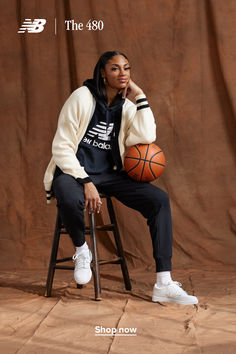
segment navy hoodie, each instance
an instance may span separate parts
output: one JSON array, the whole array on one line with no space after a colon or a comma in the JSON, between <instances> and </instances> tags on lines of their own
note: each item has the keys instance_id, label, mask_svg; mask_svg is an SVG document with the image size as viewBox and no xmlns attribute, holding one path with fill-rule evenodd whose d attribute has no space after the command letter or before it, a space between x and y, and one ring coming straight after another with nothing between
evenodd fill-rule
<instances>
[{"instance_id":1,"label":"navy hoodie","mask_svg":"<svg viewBox=\"0 0 236 354\"><path fill-rule=\"evenodd\" d=\"M82 85L87 86L94 97L96 101L95 109L86 131L78 147L76 155L80 163L84 168L88 175L95 175L104 173L108 173L115 170L119 171L122 167L122 163L119 150L118 137L120 128L122 112L122 107L126 99L122 99L122 95L118 93L113 101L111 106L108 106L106 101L98 97L94 79L88 79ZM77 177L77 181L81 183L92 181L89 177L82 179ZM63 173L57 165L54 178Z\"/></svg>"},{"instance_id":2,"label":"navy hoodie","mask_svg":"<svg viewBox=\"0 0 236 354\"><path fill-rule=\"evenodd\" d=\"M122 109L125 99L122 99L121 95L117 95L111 106L108 106L106 101L98 97L94 79L88 79L82 84L87 87L93 95L96 101L95 109L86 131L78 147L78 150L76 155L82 166L84 166L85 170L89 175L100 174L114 170L114 165L117 170L122 169L122 164L119 151L118 138L120 128ZM81 182L86 181L81 178Z\"/></svg>"}]
</instances>

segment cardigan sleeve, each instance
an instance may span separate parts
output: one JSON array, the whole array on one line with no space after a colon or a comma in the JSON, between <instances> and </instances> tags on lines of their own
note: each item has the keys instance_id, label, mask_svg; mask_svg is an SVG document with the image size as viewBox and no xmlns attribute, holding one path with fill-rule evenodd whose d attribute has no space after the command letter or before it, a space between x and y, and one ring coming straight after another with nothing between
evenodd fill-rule
<instances>
[{"instance_id":1,"label":"cardigan sleeve","mask_svg":"<svg viewBox=\"0 0 236 354\"><path fill-rule=\"evenodd\" d=\"M145 94L140 94L135 97L136 105L133 105L131 114L132 116L127 133L126 144L127 147L137 144L150 144L156 140L156 126L154 117L151 108L150 108Z\"/></svg>"},{"instance_id":2,"label":"cardigan sleeve","mask_svg":"<svg viewBox=\"0 0 236 354\"><path fill-rule=\"evenodd\" d=\"M63 106L59 116L58 124L57 129L52 145L52 152L54 161L57 166L65 173L71 175L79 181L82 181L82 179L88 179L88 175L85 171L83 166L80 165L79 161L76 156L79 141L78 136L79 127L82 119L83 112L78 94L72 93Z\"/></svg>"}]
</instances>

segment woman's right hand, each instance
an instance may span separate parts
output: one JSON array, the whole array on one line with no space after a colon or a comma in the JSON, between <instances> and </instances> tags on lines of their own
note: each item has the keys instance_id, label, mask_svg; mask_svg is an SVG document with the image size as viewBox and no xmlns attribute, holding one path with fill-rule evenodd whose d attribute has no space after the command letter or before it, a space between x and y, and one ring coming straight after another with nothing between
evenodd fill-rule
<instances>
[{"instance_id":1,"label":"woman's right hand","mask_svg":"<svg viewBox=\"0 0 236 354\"><path fill-rule=\"evenodd\" d=\"M92 182L89 182L84 184L85 203L85 210L88 208L90 214L93 213L99 213L101 208L102 202L96 187L95 186Z\"/></svg>"},{"instance_id":2,"label":"woman's right hand","mask_svg":"<svg viewBox=\"0 0 236 354\"><path fill-rule=\"evenodd\" d=\"M136 84L134 82L130 77L130 79L127 84L125 88L119 90L119 93L122 93L122 98L126 98L128 94L129 95L133 96L133 98L138 95L143 93L142 89Z\"/></svg>"}]
</instances>

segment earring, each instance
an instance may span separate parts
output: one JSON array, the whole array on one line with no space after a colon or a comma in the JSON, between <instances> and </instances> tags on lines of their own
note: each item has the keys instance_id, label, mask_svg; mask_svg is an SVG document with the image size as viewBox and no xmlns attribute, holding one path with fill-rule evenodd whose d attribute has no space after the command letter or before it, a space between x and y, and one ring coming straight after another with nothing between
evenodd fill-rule
<instances>
[{"instance_id":1,"label":"earring","mask_svg":"<svg viewBox=\"0 0 236 354\"><path fill-rule=\"evenodd\" d=\"M106 79L107 78L103 77L104 84L106 84Z\"/></svg>"}]
</instances>

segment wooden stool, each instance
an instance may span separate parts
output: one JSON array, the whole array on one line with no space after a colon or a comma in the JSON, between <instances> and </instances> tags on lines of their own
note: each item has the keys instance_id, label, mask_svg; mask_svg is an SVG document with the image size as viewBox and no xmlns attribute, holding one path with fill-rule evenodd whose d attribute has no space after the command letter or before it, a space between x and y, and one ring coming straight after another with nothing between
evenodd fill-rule
<instances>
[{"instance_id":1,"label":"wooden stool","mask_svg":"<svg viewBox=\"0 0 236 354\"><path fill-rule=\"evenodd\" d=\"M100 279L99 266L105 264L120 264L123 276L123 278L126 290L131 290L131 284L127 267L125 259L124 254L123 248L112 202L110 197L104 194L100 194L100 198L105 198L107 202L107 206L111 223L106 225L96 225L95 220L94 214L89 214L89 226L86 226L85 230L85 234L89 234L91 237L92 250L93 259L92 264L92 268L94 280L95 300L101 300L101 292ZM64 226L60 215L58 210L55 228L50 260L47 279L46 286L45 297L50 297L54 275L55 269L72 270L75 268L73 266L59 265L59 264L64 262L71 261L72 257L69 257L61 259L57 259L57 255L59 246L60 236L63 234L68 234ZM99 260L97 252L97 245L96 232L97 230L112 231L114 236L115 241L117 250L117 258L112 260ZM82 288L82 285L77 285L77 288Z\"/></svg>"}]
</instances>

